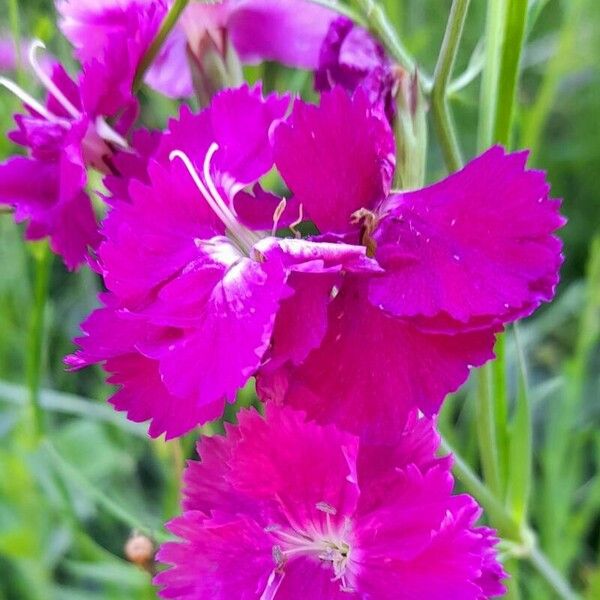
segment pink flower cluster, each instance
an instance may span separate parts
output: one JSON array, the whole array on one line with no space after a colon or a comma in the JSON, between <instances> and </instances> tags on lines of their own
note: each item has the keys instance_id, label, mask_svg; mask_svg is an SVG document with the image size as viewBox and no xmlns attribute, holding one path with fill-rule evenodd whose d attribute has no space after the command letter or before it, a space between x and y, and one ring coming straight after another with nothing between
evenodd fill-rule
<instances>
[{"instance_id":1,"label":"pink flower cluster","mask_svg":"<svg viewBox=\"0 0 600 600\"><path fill-rule=\"evenodd\" d=\"M252 376L266 412L245 411L223 437L205 438L197 446L202 462L191 462L186 470L183 514L169 525L178 540L165 544L157 557L170 567L155 578L164 598L229 600L340 599L479 599L502 595L504 573L496 557L494 531L474 525L481 511L471 497L452 494L451 458L436 458L435 418L446 395L464 383L471 368L492 359L495 336L508 323L528 315L553 296L562 257L555 231L563 224L558 201L551 199L544 173L526 168L527 154L494 147L442 181L418 190L394 190L395 70L381 46L364 31L307 1L230 0L216 4L190 4L146 75L147 84L174 98L192 94L207 46L251 62L265 58L316 71L317 105L243 84L218 92L207 107L197 112L184 106L163 132L137 128L138 104L133 88L139 69L171 4L165 0L59 1L62 27L82 65L79 77L73 81L58 64L49 73L32 59L49 98L42 105L7 80L1 81L23 99L25 109L11 138L29 152L0 166L0 202L14 206L16 220L28 220L27 239L47 238L70 269L87 260L104 280L101 304L83 324L78 350L66 360L72 369L100 363L118 389L109 401L136 423L148 421L150 436L178 437L218 417ZM87 190L88 169L103 173L108 214L98 227Z\"/></svg>"}]
</instances>

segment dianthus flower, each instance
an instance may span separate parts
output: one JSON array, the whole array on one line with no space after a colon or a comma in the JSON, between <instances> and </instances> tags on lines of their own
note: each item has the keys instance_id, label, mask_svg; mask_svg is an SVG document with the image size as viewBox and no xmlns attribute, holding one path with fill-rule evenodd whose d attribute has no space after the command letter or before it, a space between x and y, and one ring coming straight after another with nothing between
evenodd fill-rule
<instances>
[{"instance_id":1,"label":"dianthus flower","mask_svg":"<svg viewBox=\"0 0 600 600\"><path fill-rule=\"evenodd\" d=\"M29 221L26 231L27 240L49 237L51 249L62 256L67 267L72 269L84 262L89 247L95 247L100 240L92 204L86 191L87 168L94 168L103 173L111 172L110 158L116 148L128 146L123 136L129 129L137 113L137 103L130 92L131 76L119 86L123 73L98 59L88 64L77 81L73 81L60 64L52 63L50 71L38 62L36 51L44 45L36 41L31 47L29 56L32 69L48 93L45 104L40 103L8 79L0 78L0 84L7 88L22 100L26 113L16 115L17 130L9 134L10 140L28 149L29 157L13 157L0 166L0 202L14 207L16 221ZM114 121L113 126L108 126L108 118Z\"/></svg>"},{"instance_id":2,"label":"dianthus flower","mask_svg":"<svg viewBox=\"0 0 600 600\"><path fill-rule=\"evenodd\" d=\"M206 598L217 600L296 600L301 599L426 600L479 600L503 594L501 580L505 575L495 556L493 530L473 526L481 512L472 497L452 494L453 482L449 458L434 458L438 442L431 421L411 415L395 446L371 445L332 426L321 426L305 420L303 413L268 405L265 419L252 409L239 414L239 426L227 426L226 437L203 438L197 446L202 462L189 462L184 477L183 513L167 526L180 539L161 546L157 559L171 567L154 578L162 597L183 600Z\"/></svg>"},{"instance_id":3,"label":"dianthus flower","mask_svg":"<svg viewBox=\"0 0 600 600\"><path fill-rule=\"evenodd\" d=\"M211 3L193 2L188 5L179 22L170 34L145 78L147 84L168 96L179 97L190 95L193 89L189 59L201 65L204 53L213 50L225 57L230 43L244 63L255 63L264 60L274 60L290 66L313 69L317 66L319 50L330 23L335 17L335 13L325 8L304 0L224 0ZM66 37L72 42L80 59L85 62L117 40L121 45L128 44L128 39L140 28L150 31L155 30L171 4L168 0L62 0L56 3L61 18L61 28Z\"/></svg>"},{"instance_id":4,"label":"dianthus flower","mask_svg":"<svg viewBox=\"0 0 600 600\"><path fill-rule=\"evenodd\" d=\"M393 438L408 413L416 407L428 415L436 414L445 395L465 381L471 366L479 366L493 357L494 334L506 323L528 315L553 296L561 262L561 242L552 234L562 223L558 201L550 199L544 173L525 169L527 152L509 154L495 146L443 181L422 189L404 192L390 192L393 162L390 156L391 133L360 90L352 98L339 88L323 96L319 107L297 101L290 118L275 130L275 164L291 191L321 235L311 239L362 245L383 271L360 279L349 273L339 287L315 300L311 315L315 348L302 362L290 357L289 348L305 317L294 296L286 301L275 325L274 341L258 379L259 395L264 399L292 404L321 422L332 422L373 439Z\"/></svg>"},{"instance_id":5,"label":"dianthus flower","mask_svg":"<svg viewBox=\"0 0 600 600\"><path fill-rule=\"evenodd\" d=\"M274 237L276 231L289 226L288 233L297 233L294 224L302 218L301 207L266 192L255 182L273 167L272 131L288 110L289 98L271 95L263 99L259 88L243 87L218 94L209 109L195 115L184 107L178 120L173 120L147 165L147 175L142 181L134 177L127 188L128 198L110 200L114 205L101 230L106 239L99 248L99 266L109 293L103 297L105 308L97 310L84 325L80 352L67 360L75 368L94 362L105 362L105 369L112 374L109 381L122 387L110 401L134 421L152 420L149 434L173 437L221 415L225 400L234 401L236 391L257 369L271 341L274 319L281 301L299 290L300 303L310 307L313 299L305 293L307 278L319 289L330 290L345 270L360 273L379 268L359 245ZM315 345L309 333L293 345L294 356L301 358Z\"/></svg>"}]
</instances>

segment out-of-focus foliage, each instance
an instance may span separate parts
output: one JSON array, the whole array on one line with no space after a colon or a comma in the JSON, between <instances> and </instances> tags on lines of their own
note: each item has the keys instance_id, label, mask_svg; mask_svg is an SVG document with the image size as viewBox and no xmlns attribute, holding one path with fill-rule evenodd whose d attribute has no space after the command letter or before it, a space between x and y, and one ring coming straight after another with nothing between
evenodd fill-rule
<instances>
[{"instance_id":1,"label":"out-of-focus foliage","mask_svg":"<svg viewBox=\"0 0 600 600\"><path fill-rule=\"evenodd\" d=\"M45 600L143 599L156 597L148 574L124 560L124 545L134 528L164 538L163 522L176 513L183 460L193 454L194 435L176 442L149 441L143 428L131 424L104 403L109 391L97 369L67 374L62 361L82 320L96 302L99 283L87 269L67 275L58 259L53 262L49 302L46 306L43 364L43 400L51 439L33 451L25 377L28 326L32 302L32 256L36 245L25 245L9 214L0 216L0 599ZM600 166L600 4L595 0L530 0L529 30L519 91L514 145L532 147L531 164L546 169L556 197L562 197L569 222L563 231L566 259L557 301L520 326L520 336L527 365L534 423L534 475L530 512L544 552L587 599L600 598L600 348L600 196L597 191ZM388 0L384 3L404 42L426 73L433 71L451 1L447 0ZM443 433L475 469L479 465L473 385L448 401L441 419ZM22 37L39 37L68 64L69 48L56 29L53 3L47 0L18 1ZM462 147L468 157L475 153L479 94L479 78L451 95ZM478 63L486 6L484 0L472 1L456 74ZM267 88L290 89L310 95L312 77L270 65L248 69L248 79L263 79ZM555 597L529 565L510 562L516 580L510 594L536 600ZM160 127L177 106L144 89L144 121ZM508 396L512 404L517 396L518 363L513 334L507 336ZM17 102L4 91L0 92L0 131L8 132ZM444 174L440 153L431 135L428 180L434 180ZM9 36L8 0L0 0L1 35ZM0 141L0 159L16 151L2 134ZM18 75L26 89L35 91L35 84L25 69ZM505 468L509 473L518 457L509 456ZM251 389L243 391L241 402L252 401Z\"/></svg>"}]
</instances>

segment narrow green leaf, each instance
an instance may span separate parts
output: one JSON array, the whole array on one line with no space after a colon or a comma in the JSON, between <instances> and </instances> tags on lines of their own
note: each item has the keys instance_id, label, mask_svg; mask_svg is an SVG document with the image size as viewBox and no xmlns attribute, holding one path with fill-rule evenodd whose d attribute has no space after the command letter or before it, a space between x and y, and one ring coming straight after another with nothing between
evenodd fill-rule
<instances>
[{"instance_id":1,"label":"narrow green leaf","mask_svg":"<svg viewBox=\"0 0 600 600\"><path fill-rule=\"evenodd\" d=\"M498 100L498 90L501 59L502 42L504 33L504 17L507 0L488 0L485 31L485 60L481 84L479 108L478 139L477 147L480 152L491 146L494 140L494 135L496 108Z\"/></svg>"},{"instance_id":2,"label":"narrow green leaf","mask_svg":"<svg viewBox=\"0 0 600 600\"><path fill-rule=\"evenodd\" d=\"M147 438L146 428L142 425L130 421L107 405L98 402L92 399L68 393L45 389L40 389L40 405L44 410L62 413L110 423L130 433L140 437ZM0 400L20 406L25 406L27 402L27 387L0 380Z\"/></svg>"},{"instance_id":3,"label":"narrow green leaf","mask_svg":"<svg viewBox=\"0 0 600 600\"><path fill-rule=\"evenodd\" d=\"M490 366L492 380L491 384L492 400L494 407L494 428L497 447L498 469L501 494L505 493L507 484L509 456L509 415L506 360L507 356L506 339L506 333L499 334L495 346L496 359Z\"/></svg>"},{"instance_id":4,"label":"narrow green leaf","mask_svg":"<svg viewBox=\"0 0 600 600\"><path fill-rule=\"evenodd\" d=\"M523 526L527 521L527 512L532 482L532 430L531 407L528 391L527 372L524 355L519 336L518 327L516 323L513 328L515 342L518 372L517 392L514 413L510 429L510 454L507 502L510 512L518 523Z\"/></svg>"},{"instance_id":5,"label":"narrow green leaf","mask_svg":"<svg viewBox=\"0 0 600 600\"><path fill-rule=\"evenodd\" d=\"M500 474L494 401L492 387L491 365L486 365L477 372L478 389L476 406L477 410L477 427L479 447L482 466L485 482L495 496L499 498L502 494L502 488Z\"/></svg>"},{"instance_id":6,"label":"narrow green leaf","mask_svg":"<svg viewBox=\"0 0 600 600\"><path fill-rule=\"evenodd\" d=\"M511 146L511 135L517 84L519 75L521 55L525 37L528 0L508 0L505 16L504 36L498 92L494 133L494 140L506 146Z\"/></svg>"}]
</instances>

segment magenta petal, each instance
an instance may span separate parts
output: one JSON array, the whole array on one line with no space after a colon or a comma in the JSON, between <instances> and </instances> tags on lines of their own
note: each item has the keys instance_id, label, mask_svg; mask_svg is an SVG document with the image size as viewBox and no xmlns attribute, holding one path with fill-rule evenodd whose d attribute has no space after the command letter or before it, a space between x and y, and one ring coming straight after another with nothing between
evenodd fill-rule
<instances>
[{"instance_id":1,"label":"magenta petal","mask_svg":"<svg viewBox=\"0 0 600 600\"><path fill-rule=\"evenodd\" d=\"M331 93L323 94L320 106L311 106L298 99L288 120L275 130L275 162L284 180L309 217L316 225L320 232L344 232L351 229L351 215L360 208L373 209L389 190L395 159L395 152L393 136L387 124L373 113L366 98L361 92L351 97L341 88L335 88Z\"/></svg>"},{"instance_id":2,"label":"magenta petal","mask_svg":"<svg viewBox=\"0 0 600 600\"><path fill-rule=\"evenodd\" d=\"M201 598L210 598L216 600L258 600L267 583L268 577L273 568L272 547L267 533L249 518L242 516L223 524L211 522L206 523L202 513L190 511L170 523L169 528L178 536L185 539L185 543L167 543L161 547L156 559L174 566L154 577L154 584L165 588L158 594L163 598L171 598L179 600L197 600Z\"/></svg>"},{"instance_id":3,"label":"magenta petal","mask_svg":"<svg viewBox=\"0 0 600 600\"><path fill-rule=\"evenodd\" d=\"M231 471L228 465L231 459L233 450L239 441L241 435L240 428L226 425L227 436L202 436L197 445L197 454L201 457L201 461L189 461L183 478L184 488L183 510L201 511L207 517L211 516L217 506L220 511L234 513L244 511L251 511L257 509L257 503L243 494L233 486L229 476Z\"/></svg>"},{"instance_id":4,"label":"magenta petal","mask_svg":"<svg viewBox=\"0 0 600 600\"><path fill-rule=\"evenodd\" d=\"M286 403L306 411L309 417L324 423L333 422L372 441L395 441L402 429L410 412L416 407L428 415L436 413L446 394L455 390L466 380L471 365L478 366L493 357L494 332L489 330L444 335L423 331L407 321L386 316L383 312L372 307L365 297L365 287L348 283L329 306L329 323L327 332L320 346L310 354L302 365L293 368L289 365L273 373L262 373L257 381L261 398Z\"/></svg>"},{"instance_id":5,"label":"magenta petal","mask_svg":"<svg viewBox=\"0 0 600 600\"><path fill-rule=\"evenodd\" d=\"M361 500L357 508L357 514L361 514L360 527L357 532L358 542L364 553L370 557L365 563L365 576L372 568L376 570L385 563L384 558L390 561L412 561L422 553L431 543L431 532L435 530L444 519L447 512L453 484L452 478L444 464L423 473L414 465L409 465L404 469L396 469L396 474L387 470L386 477L380 478L376 483L387 486L387 495L383 497L375 491L375 498L370 498L371 494L361 494Z\"/></svg>"},{"instance_id":6,"label":"magenta petal","mask_svg":"<svg viewBox=\"0 0 600 600\"><path fill-rule=\"evenodd\" d=\"M271 132L276 123L286 115L290 100L288 95L269 94L263 98L260 85L250 88L245 85L239 88L224 90L215 96L210 106L210 116L215 140L219 145L219 152L215 159L215 168L232 175L238 183L249 184L255 181L272 167L274 159L271 138Z\"/></svg>"},{"instance_id":7,"label":"magenta petal","mask_svg":"<svg viewBox=\"0 0 600 600\"><path fill-rule=\"evenodd\" d=\"M84 66L84 75L82 83L83 102L88 112L95 114L114 115L117 111L134 102L131 90L134 77L140 62L154 38L168 9L167 0L132 0L99 2L95 0L57 1L57 8L61 17L60 24L61 30L74 46L76 55Z\"/></svg>"},{"instance_id":8,"label":"magenta petal","mask_svg":"<svg viewBox=\"0 0 600 600\"><path fill-rule=\"evenodd\" d=\"M215 401L234 400L236 392L256 370L269 343L279 301L291 293L285 282L286 274L281 265L273 261L261 264L242 258L224 273L223 278L214 288L201 316L199 324L179 341L170 345L160 353L161 371L166 385L176 396L197 398L200 404L209 404Z\"/></svg>"},{"instance_id":9,"label":"magenta petal","mask_svg":"<svg viewBox=\"0 0 600 600\"><path fill-rule=\"evenodd\" d=\"M290 522L301 524L316 518L325 522L325 514L315 509L318 504L323 503L335 508L338 515L350 514L355 508L358 497L358 488L355 476L355 467L358 450L358 438L341 432L334 427L324 427L305 422L302 413L267 405L265 420L254 413L244 413L240 418L240 426L243 432L234 456L230 462L232 483L234 488L254 498L268 500L276 497Z\"/></svg>"},{"instance_id":10,"label":"magenta petal","mask_svg":"<svg viewBox=\"0 0 600 600\"><path fill-rule=\"evenodd\" d=\"M39 239L48 236L52 250L62 256L68 269L74 269L85 260L89 246L97 244L98 238L96 221L89 198L82 190L81 178L86 176L82 167L70 162L66 153L61 165L23 158L14 158L0 166L0 204L14 205L16 221L29 220L26 232L27 239Z\"/></svg>"},{"instance_id":11,"label":"magenta petal","mask_svg":"<svg viewBox=\"0 0 600 600\"><path fill-rule=\"evenodd\" d=\"M312 69L317 68L320 48L330 24L337 17L335 12L304 0L236 0L233 4L228 26L234 46L242 59L246 62L258 62L262 60L274 60L290 66Z\"/></svg>"},{"instance_id":12,"label":"magenta petal","mask_svg":"<svg viewBox=\"0 0 600 600\"><path fill-rule=\"evenodd\" d=\"M134 179L129 187L131 203L120 202L111 210L103 226L107 238L100 248L100 255L104 271L106 286L124 301L138 301L146 297L155 287L176 274L185 266L201 255L195 240L207 239L223 231L222 224L204 201L182 164L178 161L164 168L152 163L149 169L151 184L145 185Z\"/></svg>"},{"instance_id":13,"label":"magenta petal","mask_svg":"<svg viewBox=\"0 0 600 600\"><path fill-rule=\"evenodd\" d=\"M558 280L558 268L562 261L559 241L553 234L564 222L558 212L559 202L548 198L549 187L542 172L525 170L526 153L506 154L501 147L494 147L445 180L422 190L394 195L387 199L382 210L386 213L375 235L378 246L377 258L388 274L372 282L369 297L375 306L381 306L394 315L408 317L419 315L431 317L444 312L463 324L473 320L483 323L505 322L531 313L540 303L551 299Z\"/></svg>"},{"instance_id":14,"label":"magenta petal","mask_svg":"<svg viewBox=\"0 0 600 600\"><path fill-rule=\"evenodd\" d=\"M355 593L342 590L338 581L335 580L330 571L326 570L319 562L309 558L301 558L291 563L287 568L275 595L273 600L296 600L301 599L338 600L357 600L362 597Z\"/></svg>"},{"instance_id":15,"label":"magenta petal","mask_svg":"<svg viewBox=\"0 0 600 600\"><path fill-rule=\"evenodd\" d=\"M108 400L116 410L126 412L129 420L140 423L151 421L148 432L151 437L158 437L164 433L167 440L185 434L198 424L218 417L223 409L219 403L211 407L197 408L193 400L174 397L165 386L160 375L158 361L150 359L136 352L131 353L107 360L104 367L110 375L106 381L121 388Z\"/></svg>"},{"instance_id":16,"label":"magenta petal","mask_svg":"<svg viewBox=\"0 0 600 600\"><path fill-rule=\"evenodd\" d=\"M132 141L128 150L116 152L112 157L112 162L118 174L105 176L103 182L113 197L106 200L110 203L115 203L115 199L119 201L129 201L129 185L132 180L136 179L145 183L149 183L148 169L150 157L154 154L162 136L161 132L141 129L136 131L132 137Z\"/></svg>"},{"instance_id":17,"label":"magenta petal","mask_svg":"<svg viewBox=\"0 0 600 600\"><path fill-rule=\"evenodd\" d=\"M179 539L163 545L157 557L172 567L155 578L163 597L193 600L200 598L264 600L340 600L344 598L384 600L456 599L481 600L502 590L500 580L504 575L493 550L495 540L491 530L472 528L480 510L468 496L453 496L449 461L435 458L431 437L431 424L421 428L423 421L413 420L406 424L404 450L391 449L395 459L387 459L384 447L371 447L333 426L325 427L307 420L302 413L268 404L264 419L254 410L240 412L238 426L227 426L225 438L204 440L198 446L201 462L190 462L185 472L185 512L168 526ZM417 454L423 466L409 462Z\"/></svg>"},{"instance_id":18,"label":"magenta petal","mask_svg":"<svg viewBox=\"0 0 600 600\"><path fill-rule=\"evenodd\" d=\"M398 563L394 569L394 576L406 592L401 598L408 600L414 598L430 598L434 600L446 600L450 598L458 598L466 600L478 600L504 594L505 590L500 581L505 575L496 558L492 560L493 570L497 571L493 584L485 584L482 573L489 577L492 570L487 558L489 549L488 530L472 527L480 512L475 502L469 496L456 496L451 498L450 507L438 533L434 535L432 542L424 552L409 563ZM373 581L375 590L388 588L382 586L383 580L379 577Z\"/></svg>"},{"instance_id":19,"label":"magenta petal","mask_svg":"<svg viewBox=\"0 0 600 600\"><path fill-rule=\"evenodd\" d=\"M191 112L188 107L183 106L178 119L172 119L160 145L155 158L165 165L169 160L169 154L174 150L181 150L188 155L200 173L203 169L204 159L212 143L219 147L211 162L211 172L215 180L228 192L232 187L236 193L242 185L252 184L272 167L274 159L271 138L271 131L275 124L285 116L290 97L271 94L263 98L260 86L251 87L244 85L238 88L224 90L215 96L209 108L197 114Z\"/></svg>"},{"instance_id":20,"label":"magenta petal","mask_svg":"<svg viewBox=\"0 0 600 600\"><path fill-rule=\"evenodd\" d=\"M49 74L52 81L61 91L77 110L82 110L80 91L77 83L74 82L65 69L60 63L54 63ZM46 106L54 115L71 120L72 116L56 98L50 93L47 99Z\"/></svg>"},{"instance_id":21,"label":"magenta petal","mask_svg":"<svg viewBox=\"0 0 600 600\"><path fill-rule=\"evenodd\" d=\"M233 200L233 205L240 222L250 229L257 231L271 231L274 225L274 216L283 198L262 189L259 183L252 187L252 194L243 190L236 194ZM297 221L300 214L300 208L298 202L293 198L286 201L285 208L277 223L277 229L284 228Z\"/></svg>"},{"instance_id":22,"label":"magenta petal","mask_svg":"<svg viewBox=\"0 0 600 600\"><path fill-rule=\"evenodd\" d=\"M58 181L59 177L57 165L50 163L45 163L22 157L15 157L0 166L0 203L15 207L15 220L20 221L30 218L36 221L47 221L46 216L58 199Z\"/></svg>"},{"instance_id":23,"label":"magenta petal","mask_svg":"<svg viewBox=\"0 0 600 600\"><path fill-rule=\"evenodd\" d=\"M366 249L362 246L341 243L325 242L317 242L304 239L266 237L259 241L254 247L254 251L259 257L277 259L293 271L315 272L315 273L344 271L360 273L381 273L381 268L376 261L366 256Z\"/></svg>"},{"instance_id":24,"label":"magenta petal","mask_svg":"<svg viewBox=\"0 0 600 600\"><path fill-rule=\"evenodd\" d=\"M312 350L319 346L327 329L327 311L334 286L339 283L340 277L337 273L308 273L294 272L288 279L288 285L294 290L294 294L282 302L278 311L273 332L271 348L265 368L270 371L288 361L294 364L300 364Z\"/></svg>"},{"instance_id":25,"label":"magenta petal","mask_svg":"<svg viewBox=\"0 0 600 600\"><path fill-rule=\"evenodd\" d=\"M150 421L149 433L153 438L165 433L167 439L184 434L202 421L216 418L222 410L222 402L209 406L199 406L193 398L178 398L169 392L162 381L157 360L142 355L138 349L140 345L147 345L150 337L165 338L167 331L152 326L124 311L113 309L114 297L104 297L109 306L94 311L81 327L85 335L75 340L80 348L75 354L68 357L65 361L71 368L80 368L98 362L104 362L104 370L109 373L108 382L121 388L108 400L117 410L126 412L129 419L135 422Z\"/></svg>"},{"instance_id":26,"label":"magenta petal","mask_svg":"<svg viewBox=\"0 0 600 600\"><path fill-rule=\"evenodd\" d=\"M181 27L176 26L166 40L160 52L145 77L145 82L152 88L171 98L184 98L190 96L193 92L192 78L187 55L187 40L185 33Z\"/></svg>"}]
</instances>

